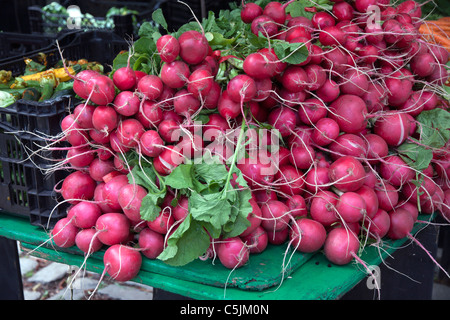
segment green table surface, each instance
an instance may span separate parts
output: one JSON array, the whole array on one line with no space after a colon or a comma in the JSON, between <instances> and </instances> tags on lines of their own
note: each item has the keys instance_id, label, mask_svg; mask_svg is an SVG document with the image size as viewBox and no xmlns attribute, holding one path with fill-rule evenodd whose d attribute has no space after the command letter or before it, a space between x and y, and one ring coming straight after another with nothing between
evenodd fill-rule
<instances>
[{"instance_id":1,"label":"green table surface","mask_svg":"<svg viewBox=\"0 0 450 320\"><path fill-rule=\"evenodd\" d=\"M191 298L201 300L326 300L338 299L362 280L369 277L362 264L354 262L344 266L330 264L321 252L313 254L303 254L287 250L286 244L277 246L271 245L262 253L251 255L247 265L234 271L224 268L218 260L213 264L211 260L203 261L197 260L183 267L172 267L160 261L144 258L140 273L133 281ZM64 249L51 246L48 233L44 229L31 225L28 220L11 215L0 213L0 236L19 241L23 247L33 255L49 260L80 267L85 259L84 254L75 247ZM384 241L382 248L374 245L364 247L361 258L367 266L380 265L385 258L400 248L409 240L405 238L397 241ZM102 260L104 249L90 256L86 261L85 269L102 274L104 268ZM418 222L413 231L416 232L427 225ZM286 253L290 260L283 269L283 259ZM429 220L430 216L419 216L419 220Z\"/></svg>"}]
</instances>

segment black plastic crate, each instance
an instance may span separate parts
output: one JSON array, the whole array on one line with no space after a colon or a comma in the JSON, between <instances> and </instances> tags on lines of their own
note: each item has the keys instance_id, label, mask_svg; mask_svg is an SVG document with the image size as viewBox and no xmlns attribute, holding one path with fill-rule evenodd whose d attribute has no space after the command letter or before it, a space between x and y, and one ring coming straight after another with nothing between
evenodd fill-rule
<instances>
[{"instance_id":1,"label":"black plastic crate","mask_svg":"<svg viewBox=\"0 0 450 320\"><path fill-rule=\"evenodd\" d=\"M66 170L46 170L65 157L67 151L50 149L44 151L43 147L51 143L49 139L61 134L60 122L78 103L74 95L67 95L50 100L39 102L20 100L10 106L0 109L0 163L1 167L0 180L0 210L4 213L28 217L33 225L50 228L60 219L66 216L68 204L60 204L60 194L54 190L70 172ZM58 39L65 59L70 60L77 60L83 58L101 63L107 68L113 61L118 52L128 48L127 42L111 32L103 31L96 31L82 32L78 31L65 34ZM13 58L0 61L0 69L11 70L14 76L23 74L25 68L24 57L35 58L40 53L46 53L49 65L55 65L61 58L56 44L51 45ZM67 145L62 143L53 146L60 147Z\"/></svg>"},{"instance_id":2,"label":"black plastic crate","mask_svg":"<svg viewBox=\"0 0 450 320\"><path fill-rule=\"evenodd\" d=\"M82 20L79 25L75 19L67 20L67 16L55 14L50 14L43 11L41 6L32 6L28 7L29 22L32 33L42 34L49 33L57 33L63 31L72 30L76 28L83 30L110 30L120 36L127 36L136 35L141 24L146 21L150 21L152 12L157 9L164 0L142 1L143 2L129 1L99 1L95 1L91 0L87 5L82 3L76 4L80 9L82 13L91 13L90 8L95 7L94 13L102 15L92 18L99 24L92 25ZM124 7L138 12L137 14L117 15L112 15L112 24L105 25L107 9L111 8L112 6L120 8Z\"/></svg>"},{"instance_id":3,"label":"black plastic crate","mask_svg":"<svg viewBox=\"0 0 450 320\"><path fill-rule=\"evenodd\" d=\"M47 62L49 66L54 65L62 59L58 49L57 42L63 53L64 59L69 60L76 60L84 58L90 61L97 61L105 66L105 71L108 71L108 67L112 65L114 59L121 50L128 50L129 43L126 40L110 31L100 31L96 30L87 32L79 31L73 31L61 34L49 45L33 51L28 52L24 54L6 59L0 60L0 70L7 70L12 72L13 76L18 76L23 74L25 67L24 58L37 59L39 55L43 53L47 55Z\"/></svg>"},{"instance_id":4,"label":"black plastic crate","mask_svg":"<svg viewBox=\"0 0 450 320\"><path fill-rule=\"evenodd\" d=\"M72 110L78 101L74 96L67 95L41 102L24 100L19 100L15 103L5 108L0 108L0 126L3 128L12 132L22 133L27 132L34 133L41 136L43 135L54 136L61 132L60 127L61 120Z\"/></svg>"},{"instance_id":5,"label":"black plastic crate","mask_svg":"<svg viewBox=\"0 0 450 320\"><path fill-rule=\"evenodd\" d=\"M44 170L50 167L44 163L36 164L29 160L25 160L27 153L25 149L26 140L16 135L0 132L0 146L2 149L0 160L1 169L0 174L0 210L9 214L24 217L29 219L31 224L45 228L51 228L60 219L66 216L68 205L64 203L60 204L61 200L60 194L54 190L56 186L70 173L67 171L59 170L49 173Z\"/></svg>"},{"instance_id":6,"label":"black plastic crate","mask_svg":"<svg viewBox=\"0 0 450 320\"><path fill-rule=\"evenodd\" d=\"M30 35L12 32L0 32L0 59L3 59L25 54L25 53L39 49L51 45L55 40L55 35L33 35L31 38Z\"/></svg>"}]
</instances>

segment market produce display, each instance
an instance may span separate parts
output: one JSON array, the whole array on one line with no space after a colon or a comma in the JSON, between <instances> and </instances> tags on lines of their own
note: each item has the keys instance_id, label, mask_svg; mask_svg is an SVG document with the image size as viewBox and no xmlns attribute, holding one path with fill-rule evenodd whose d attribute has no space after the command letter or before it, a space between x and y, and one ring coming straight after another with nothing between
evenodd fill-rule
<instances>
[{"instance_id":1,"label":"market produce display","mask_svg":"<svg viewBox=\"0 0 450 320\"><path fill-rule=\"evenodd\" d=\"M2 96L0 100L0 107L7 107L13 104L19 99L31 101L39 101L39 102L51 100L59 96L73 94L73 81L70 75L74 75L84 70L93 70L103 72L103 66L96 62L90 62L85 59L67 62L68 69L64 69L61 61L54 66L48 66L46 54L40 53L38 62L28 58L24 59L25 70L24 74L14 78L10 70L0 70L0 91Z\"/></svg>"},{"instance_id":2,"label":"market produce display","mask_svg":"<svg viewBox=\"0 0 450 320\"><path fill-rule=\"evenodd\" d=\"M112 7L106 12L105 17L95 17L89 13L83 13L63 6L57 2L52 2L42 7L42 19L44 27L44 31L47 33L59 32L67 28L68 18L79 19L80 24L80 28L88 30L91 29L114 29L115 26L113 16L119 16L132 15L133 27L136 29L139 25L136 18L139 14L138 11L129 9L126 7Z\"/></svg>"},{"instance_id":3,"label":"market produce display","mask_svg":"<svg viewBox=\"0 0 450 320\"><path fill-rule=\"evenodd\" d=\"M153 13L154 23L143 23L138 38L128 52L119 52L109 75L89 70L73 75L73 90L83 101L61 123L63 137L70 145L65 161L74 171L57 187L70 207L67 218L60 220L52 231L50 240L60 247L76 246L87 254L105 248L105 270L118 281L130 280L138 274L142 259L159 259L170 265L182 266L196 259L218 259L223 266L232 270L244 265L268 246L286 245L288 251L321 252L334 264L343 265L357 260L366 245L389 239L414 238L411 232L419 214L431 215L436 212L450 221L449 152L450 127L448 69L449 52L441 45L424 39L419 31L423 23L420 4L410 0L395 6L384 0L326 1L313 2L302 0L283 3L272 1L242 2L200 21L193 21L174 31L168 29L161 9Z\"/></svg>"}]
</instances>

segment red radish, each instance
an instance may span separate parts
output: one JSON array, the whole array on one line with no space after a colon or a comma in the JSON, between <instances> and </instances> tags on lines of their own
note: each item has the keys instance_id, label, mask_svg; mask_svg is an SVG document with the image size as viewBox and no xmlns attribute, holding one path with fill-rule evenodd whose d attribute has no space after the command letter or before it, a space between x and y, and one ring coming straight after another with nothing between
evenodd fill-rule
<instances>
[{"instance_id":1,"label":"red radish","mask_svg":"<svg viewBox=\"0 0 450 320\"><path fill-rule=\"evenodd\" d=\"M287 228L289 223L290 216L289 212L289 208L282 202L277 200L270 200L261 206L262 218L261 226L266 230L277 231Z\"/></svg>"},{"instance_id":2,"label":"red radish","mask_svg":"<svg viewBox=\"0 0 450 320\"><path fill-rule=\"evenodd\" d=\"M130 149L124 146L119 140L117 136L117 130L115 130L109 134L109 138L110 138L109 144L111 148L114 152L123 153L125 153L129 151Z\"/></svg>"},{"instance_id":3,"label":"red radish","mask_svg":"<svg viewBox=\"0 0 450 320\"><path fill-rule=\"evenodd\" d=\"M62 119L61 124L61 129L64 134L65 138L70 145L75 146L80 146L86 144L89 140L88 136L86 132L80 125L76 120L75 114L69 114Z\"/></svg>"},{"instance_id":4,"label":"red radish","mask_svg":"<svg viewBox=\"0 0 450 320\"><path fill-rule=\"evenodd\" d=\"M136 277L140 270L142 262L142 257L141 253L137 250L131 247L124 245L116 244L109 247L105 252L103 259L104 265L107 272L115 281L122 282L129 281Z\"/></svg>"},{"instance_id":5,"label":"red radish","mask_svg":"<svg viewBox=\"0 0 450 320\"><path fill-rule=\"evenodd\" d=\"M327 259L331 262L338 265L344 265L350 263L358 252L360 245L359 240L353 232L342 227L332 229L328 234L324 246L324 253Z\"/></svg>"},{"instance_id":6,"label":"red radish","mask_svg":"<svg viewBox=\"0 0 450 320\"><path fill-rule=\"evenodd\" d=\"M388 145L384 139L378 135L376 134L366 134L365 138L367 142L367 150L368 152L367 157L367 161L372 164L378 163L384 158L388 155L389 149Z\"/></svg>"},{"instance_id":7,"label":"red radish","mask_svg":"<svg viewBox=\"0 0 450 320\"><path fill-rule=\"evenodd\" d=\"M252 232L247 235L244 236L240 235L240 236L242 240L248 248L250 253L251 254L260 253L264 251L266 249L269 242L268 239L268 234L266 230L260 226L257 226Z\"/></svg>"},{"instance_id":8,"label":"red radish","mask_svg":"<svg viewBox=\"0 0 450 320\"><path fill-rule=\"evenodd\" d=\"M406 163L400 156L395 155L391 155L383 159L380 165L379 171L382 178L383 178L391 184L396 187L400 187L411 180L415 177L415 171L409 166Z\"/></svg>"},{"instance_id":9,"label":"red radish","mask_svg":"<svg viewBox=\"0 0 450 320\"><path fill-rule=\"evenodd\" d=\"M414 225L414 220L407 210L399 208L389 212L390 220L390 227L387 236L391 239L396 240L401 239L407 237L412 230Z\"/></svg>"},{"instance_id":10,"label":"red radish","mask_svg":"<svg viewBox=\"0 0 450 320\"><path fill-rule=\"evenodd\" d=\"M377 195L375 191L371 188L364 184L361 188L356 191L355 192L363 198L366 205L366 213L368 218L372 219L379 208L379 203Z\"/></svg>"},{"instance_id":11,"label":"red radish","mask_svg":"<svg viewBox=\"0 0 450 320\"><path fill-rule=\"evenodd\" d=\"M152 101L146 100L141 103L140 109L135 116L136 119L140 121L144 128L149 129L153 128L159 125L159 124L163 119L163 111L160 107L159 103Z\"/></svg>"},{"instance_id":12,"label":"red radish","mask_svg":"<svg viewBox=\"0 0 450 320\"><path fill-rule=\"evenodd\" d=\"M317 95L322 101L327 102L331 102L335 100L340 94L339 84L338 84L332 79L326 79L322 86L317 89L316 92Z\"/></svg>"},{"instance_id":13,"label":"red radish","mask_svg":"<svg viewBox=\"0 0 450 320\"><path fill-rule=\"evenodd\" d=\"M122 67L116 70L113 75L113 81L115 86L121 91L133 89L137 83L136 79L136 75L134 70L128 66L126 67Z\"/></svg>"},{"instance_id":14,"label":"red radish","mask_svg":"<svg viewBox=\"0 0 450 320\"><path fill-rule=\"evenodd\" d=\"M156 43L156 47L162 61L167 62L169 63L173 61L178 57L180 50L180 45L177 39L171 35L167 34L158 38L157 42Z\"/></svg>"},{"instance_id":15,"label":"red radish","mask_svg":"<svg viewBox=\"0 0 450 320\"><path fill-rule=\"evenodd\" d=\"M273 245L280 245L284 243L285 243L289 236L289 232L290 228L286 228L284 229L275 231L271 230L266 230L268 237L268 242Z\"/></svg>"},{"instance_id":16,"label":"red radish","mask_svg":"<svg viewBox=\"0 0 450 320\"><path fill-rule=\"evenodd\" d=\"M178 40L180 46L180 50L179 55L186 63L195 65L201 62L205 59L208 54L210 48L207 40L204 35L197 31L193 30L183 32L179 37Z\"/></svg>"},{"instance_id":17,"label":"red radish","mask_svg":"<svg viewBox=\"0 0 450 320\"><path fill-rule=\"evenodd\" d=\"M204 98L203 103L203 107L207 109L214 109L218 106L218 101L222 92L222 89L220 85L215 81L213 81L212 86L207 96L205 97Z\"/></svg>"},{"instance_id":18,"label":"red radish","mask_svg":"<svg viewBox=\"0 0 450 320\"><path fill-rule=\"evenodd\" d=\"M276 183L279 185L279 189L284 195L289 196L298 195L303 193L303 188L305 183L302 177L302 172L298 171L294 166L290 165L281 166L275 176Z\"/></svg>"},{"instance_id":19,"label":"red radish","mask_svg":"<svg viewBox=\"0 0 450 320\"><path fill-rule=\"evenodd\" d=\"M152 158L157 156L162 152L164 144L164 142L156 130L147 130L141 135L140 140L141 153Z\"/></svg>"},{"instance_id":20,"label":"red radish","mask_svg":"<svg viewBox=\"0 0 450 320\"><path fill-rule=\"evenodd\" d=\"M229 269L233 269L240 268L248 262L249 258L249 250L246 244L238 237L234 237L226 239L220 241L217 246L217 255L220 261L223 266Z\"/></svg>"},{"instance_id":21,"label":"red radish","mask_svg":"<svg viewBox=\"0 0 450 320\"><path fill-rule=\"evenodd\" d=\"M100 250L103 246L103 243L99 240L97 236L98 234L94 228L91 228L87 229L83 229L78 232L75 238L75 244L80 250L89 255Z\"/></svg>"},{"instance_id":22,"label":"red radish","mask_svg":"<svg viewBox=\"0 0 450 320\"><path fill-rule=\"evenodd\" d=\"M309 64L304 67L305 71L309 80L308 88L313 91L318 89L326 82L327 78L327 76L325 70L320 65L316 64Z\"/></svg>"},{"instance_id":23,"label":"red radish","mask_svg":"<svg viewBox=\"0 0 450 320\"><path fill-rule=\"evenodd\" d=\"M177 204L173 209L172 211L174 219L178 221L181 220L183 220L189 213L189 199L185 196L181 196L177 203Z\"/></svg>"},{"instance_id":24,"label":"red radish","mask_svg":"<svg viewBox=\"0 0 450 320\"><path fill-rule=\"evenodd\" d=\"M212 88L213 84L213 77L210 71L203 69L194 70L190 75L188 79L187 91L192 94L196 98L205 99L209 93Z\"/></svg>"},{"instance_id":25,"label":"red radish","mask_svg":"<svg viewBox=\"0 0 450 320\"><path fill-rule=\"evenodd\" d=\"M161 234L167 234L175 222L175 220L173 216L169 210L165 210L163 209L159 215L155 219L151 221L147 221L147 226L152 230Z\"/></svg>"},{"instance_id":26,"label":"red radish","mask_svg":"<svg viewBox=\"0 0 450 320\"><path fill-rule=\"evenodd\" d=\"M163 140L169 143L171 143L175 142L179 140L181 134L179 124L174 120L163 120L158 126L158 130L159 134Z\"/></svg>"},{"instance_id":27,"label":"red radish","mask_svg":"<svg viewBox=\"0 0 450 320\"><path fill-rule=\"evenodd\" d=\"M284 137L290 136L292 132L296 125L296 116L294 111L289 108L285 107L280 107L271 111L268 117L268 123L280 132L281 136Z\"/></svg>"},{"instance_id":28,"label":"red radish","mask_svg":"<svg viewBox=\"0 0 450 320\"><path fill-rule=\"evenodd\" d=\"M310 145L302 145L304 144L297 146L291 146L291 152L289 156L289 161L292 165L298 169L302 170L306 170L309 169L312 165L314 161L315 157L315 149Z\"/></svg>"},{"instance_id":29,"label":"red radish","mask_svg":"<svg viewBox=\"0 0 450 320\"><path fill-rule=\"evenodd\" d=\"M378 209L373 217L364 221L366 227L368 232L368 234L371 238L380 239L386 235L390 228L390 216L386 211L382 209Z\"/></svg>"},{"instance_id":30,"label":"red radish","mask_svg":"<svg viewBox=\"0 0 450 320\"><path fill-rule=\"evenodd\" d=\"M332 110L330 117L332 118L338 123L341 130L347 133L360 133L366 128L367 124L366 113L367 115L367 109L366 105L362 99L358 96L350 94L345 94L340 96L329 105Z\"/></svg>"},{"instance_id":31,"label":"red radish","mask_svg":"<svg viewBox=\"0 0 450 320\"><path fill-rule=\"evenodd\" d=\"M179 60L175 60L175 61L168 63L163 64L161 71L161 79L164 84L168 87L178 89L184 87L188 79L190 74L190 70L188 65L183 61Z\"/></svg>"},{"instance_id":32,"label":"red radish","mask_svg":"<svg viewBox=\"0 0 450 320\"><path fill-rule=\"evenodd\" d=\"M92 120L92 116L94 111L96 107L95 106L90 104L84 103L85 104L80 104L76 106L73 113L76 121L82 129L89 129L93 128Z\"/></svg>"},{"instance_id":33,"label":"red radish","mask_svg":"<svg viewBox=\"0 0 450 320\"><path fill-rule=\"evenodd\" d=\"M328 13L324 11L323 11L316 13L311 20L312 23L315 29L323 29L324 27L331 26L335 25L335 21L331 14Z\"/></svg>"},{"instance_id":34,"label":"red radish","mask_svg":"<svg viewBox=\"0 0 450 320\"><path fill-rule=\"evenodd\" d=\"M89 70L84 70L77 74L74 80L73 88L74 92L78 95L83 99L90 99L90 101L98 105L106 105L114 101L115 94L115 87L112 79L95 71Z\"/></svg>"},{"instance_id":35,"label":"red radish","mask_svg":"<svg viewBox=\"0 0 450 320\"><path fill-rule=\"evenodd\" d=\"M245 237L252 233L255 229L261 225L262 219L261 221L262 214L261 210L257 202L252 198L249 201L252 207L252 212L248 213L247 220L249 220L251 225L239 235L241 237Z\"/></svg>"},{"instance_id":36,"label":"red radish","mask_svg":"<svg viewBox=\"0 0 450 320\"><path fill-rule=\"evenodd\" d=\"M326 107L324 103L318 99L315 98L305 99L298 111L299 118L303 123L307 125L311 125L316 123L327 115L327 111Z\"/></svg>"},{"instance_id":37,"label":"red radish","mask_svg":"<svg viewBox=\"0 0 450 320\"><path fill-rule=\"evenodd\" d=\"M241 74L234 77L228 82L227 89L228 95L233 101L238 102L247 102L253 99L256 95L256 89L257 91L256 85L254 79L244 74Z\"/></svg>"},{"instance_id":38,"label":"red radish","mask_svg":"<svg viewBox=\"0 0 450 320\"><path fill-rule=\"evenodd\" d=\"M353 192L344 192L339 198L336 205L336 209L341 219L348 223L352 223L361 221L366 214L367 210L366 209L366 204L364 198L357 193Z\"/></svg>"},{"instance_id":39,"label":"red radish","mask_svg":"<svg viewBox=\"0 0 450 320\"><path fill-rule=\"evenodd\" d=\"M367 76L363 73L357 69L350 68L346 70L341 79L340 90L343 94L348 94L355 95L361 97L367 90L370 82Z\"/></svg>"},{"instance_id":40,"label":"red radish","mask_svg":"<svg viewBox=\"0 0 450 320\"><path fill-rule=\"evenodd\" d=\"M394 209L401 208L407 210L411 215L412 216L414 221L417 221L419 212L418 209L417 205L412 203L412 202L407 201L403 201L403 202L398 204L398 206Z\"/></svg>"},{"instance_id":41,"label":"red radish","mask_svg":"<svg viewBox=\"0 0 450 320\"><path fill-rule=\"evenodd\" d=\"M306 184L306 189L310 192L314 194L318 192L320 190L328 190L331 186L328 173L328 168L324 167L312 167L308 172L306 176L305 182Z\"/></svg>"},{"instance_id":42,"label":"red radish","mask_svg":"<svg viewBox=\"0 0 450 320\"><path fill-rule=\"evenodd\" d=\"M343 156L335 161L330 165L329 172L329 177L334 186L343 192L354 191L358 190L364 183L365 177L365 171L363 166L358 160L351 156Z\"/></svg>"},{"instance_id":43,"label":"red radish","mask_svg":"<svg viewBox=\"0 0 450 320\"><path fill-rule=\"evenodd\" d=\"M293 225L290 230L290 239L294 248L300 252L308 253L315 252L322 248L325 242L327 235L325 228L322 224L314 220L307 218L303 218L295 221Z\"/></svg>"},{"instance_id":44,"label":"red radish","mask_svg":"<svg viewBox=\"0 0 450 320\"><path fill-rule=\"evenodd\" d=\"M104 105L96 107L93 113L92 119L93 127L97 130L103 133L106 135L113 131L117 126L119 121L117 113L113 107Z\"/></svg>"},{"instance_id":45,"label":"red radish","mask_svg":"<svg viewBox=\"0 0 450 320\"><path fill-rule=\"evenodd\" d=\"M147 194L147 190L141 186L136 184L127 184L122 187L119 191L118 196L118 202L122 209L124 214L126 215L131 222L136 222L141 221L141 217L140 212L142 200Z\"/></svg>"},{"instance_id":46,"label":"red radish","mask_svg":"<svg viewBox=\"0 0 450 320\"><path fill-rule=\"evenodd\" d=\"M171 173L174 168L181 164L183 160L182 156L176 146L170 145L161 152L158 156L153 159L153 164L158 173L162 175L167 175Z\"/></svg>"},{"instance_id":47,"label":"red radish","mask_svg":"<svg viewBox=\"0 0 450 320\"><path fill-rule=\"evenodd\" d=\"M89 174L79 171L75 171L67 176L62 183L61 192L62 197L70 203L75 204L83 200L92 200L96 186L96 182L91 178Z\"/></svg>"},{"instance_id":48,"label":"red radish","mask_svg":"<svg viewBox=\"0 0 450 320\"><path fill-rule=\"evenodd\" d=\"M71 207L68 211L67 217L72 220L72 223L79 228L84 229L91 228L95 226L97 219L101 216L102 212L99 206L92 202L82 201Z\"/></svg>"},{"instance_id":49,"label":"red radish","mask_svg":"<svg viewBox=\"0 0 450 320\"><path fill-rule=\"evenodd\" d=\"M82 167L89 166L92 161L94 160L95 156L95 155L93 151L90 147L83 147L81 148L71 148L67 153L67 161L74 167Z\"/></svg>"},{"instance_id":50,"label":"red radish","mask_svg":"<svg viewBox=\"0 0 450 320\"><path fill-rule=\"evenodd\" d=\"M289 65L285 70L281 77L281 82L284 88L292 92L297 92L305 90L308 86L310 82L309 81L308 76L303 67L293 65Z\"/></svg>"},{"instance_id":51,"label":"red radish","mask_svg":"<svg viewBox=\"0 0 450 320\"><path fill-rule=\"evenodd\" d=\"M406 114L402 113L393 113L389 114L386 114L376 120L374 127L373 132L383 138L389 146L399 146L408 138L410 130L410 123L408 118Z\"/></svg>"},{"instance_id":52,"label":"red radish","mask_svg":"<svg viewBox=\"0 0 450 320\"><path fill-rule=\"evenodd\" d=\"M271 18L278 24L285 24L286 17L285 6L285 5L279 2L273 1L271 1L265 5L263 12L263 15L269 16Z\"/></svg>"},{"instance_id":53,"label":"red radish","mask_svg":"<svg viewBox=\"0 0 450 320\"><path fill-rule=\"evenodd\" d=\"M331 153L332 160L336 160L342 156L352 156L358 159L365 159L368 153L367 148L367 142L363 139L361 135L345 133L340 135L329 145L329 149Z\"/></svg>"},{"instance_id":54,"label":"red radish","mask_svg":"<svg viewBox=\"0 0 450 320\"><path fill-rule=\"evenodd\" d=\"M258 79L269 78L275 74L276 70L276 66L275 61L277 60L275 56L270 52L256 52L248 55L244 60L243 65L243 69L246 74L254 79Z\"/></svg>"},{"instance_id":55,"label":"red radish","mask_svg":"<svg viewBox=\"0 0 450 320\"><path fill-rule=\"evenodd\" d=\"M379 208L384 209L382 210L390 211L394 209L398 203L399 199L399 192L394 186L387 182L383 181L380 182L375 185L375 191L377 195L379 203Z\"/></svg>"},{"instance_id":56,"label":"red radish","mask_svg":"<svg viewBox=\"0 0 450 320\"><path fill-rule=\"evenodd\" d=\"M130 221L124 214L120 213L105 213L98 218L95 227L98 232L98 239L104 244L110 246L122 243L129 238L130 228Z\"/></svg>"},{"instance_id":57,"label":"red radish","mask_svg":"<svg viewBox=\"0 0 450 320\"><path fill-rule=\"evenodd\" d=\"M118 210L122 209L118 201L118 197L120 189L124 186L128 184L128 179L127 175L123 174L119 174L111 178L110 180L106 181L103 191L104 199L113 210Z\"/></svg>"},{"instance_id":58,"label":"red radish","mask_svg":"<svg viewBox=\"0 0 450 320\"><path fill-rule=\"evenodd\" d=\"M299 195L293 195L287 199L285 203L288 207L290 212L290 215L295 218L306 217L308 213L306 202L303 196Z\"/></svg>"},{"instance_id":59,"label":"red radish","mask_svg":"<svg viewBox=\"0 0 450 320\"><path fill-rule=\"evenodd\" d=\"M159 77L155 75L146 75L141 79L137 85L138 92L140 92L146 99L151 100L155 100L160 97L161 93L162 93L164 84L160 77Z\"/></svg>"},{"instance_id":60,"label":"red radish","mask_svg":"<svg viewBox=\"0 0 450 320\"><path fill-rule=\"evenodd\" d=\"M315 128L311 136L314 143L320 146L325 146L329 144L336 139L339 135L340 130L338 123L334 120L330 118L320 118L315 125Z\"/></svg>"},{"instance_id":61,"label":"red radish","mask_svg":"<svg viewBox=\"0 0 450 320\"><path fill-rule=\"evenodd\" d=\"M308 40L311 40L311 32L306 29L305 27L301 26L296 26L289 28L286 32L285 38L284 40L291 43L294 42L293 40L297 38L304 38Z\"/></svg>"},{"instance_id":62,"label":"red radish","mask_svg":"<svg viewBox=\"0 0 450 320\"><path fill-rule=\"evenodd\" d=\"M268 16L263 14L253 19L251 23L251 29L252 33L258 36L259 36L259 32L260 33L265 37L269 38L274 36L278 31L278 26L274 20Z\"/></svg>"},{"instance_id":63,"label":"red radish","mask_svg":"<svg viewBox=\"0 0 450 320\"><path fill-rule=\"evenodd\" d=\"M164 249L164 237L163 235L152 230L148 228L144 228L140 233L139 231L138 240L139 248L143 249L142 254L149 259L155 259L161 254Z\"/></svg>"},{"instance_id":64,"label":"red radish","mask_svg":"<svg viewBox=\"0 0 450 320\"><path fill-rule=\"evenodd\" d=\"M258 159L254 159L246 158L239 160L236 166L240 169L245 179L250 186L267 185L273 183L275 171L269 158L259 157Z\"/></svg>"},{"instance_id":65,"label":"red radish","mask_svg":"<svg viewBox=\"0 0 450 320\"><path fill-rule=\"evenodd\" d=\"M250 23L257 17L263 14L263 8L257 4L253 3L250 2L243 5L241 12L241 18L244 23Z\"/></svg>"},{"instance_id":66,"label":"red radish","mask_svg":"<svg viewBox=\"0 0 450 320\"><path fill-rule=\"evenodd\" d=\"M61 219L57 221L51 232L51 238L57 247L66 248L72 247L75 243L75 239L77 234L79 230L75 225L71 223L70 219L66 217Z\"/></svg>"},{"instance_id":67,"label":"red radish","mask_svg":"<svg viewBox=\"0 0 450 320\"><path fill-rule=\"evenodd\" d=\"M95 158L91 163L89 167L89 174L92 179L98 182L99 182L103 181L103 177L107 175L109 173L115 170L114 163L112 159L102 160L99 158Z\"/></svg>"},{"instance_id":68,"label":"red radish","mask_svg":"<svg viewBox=\"0 0 450 320\"><path fill-rule=\"evenodd\" d=\"M349 21L353 20L354 15L354 11L353 7L348 3L343 1L342 2L338 2L333 5L332 11L334 15L338 21Z\"/></svg>"},{"instance_id":69,"label":"red radish","mask_svg":"<svg viewBox=\"0 0 450 320\"><path fill-rule=\"evenodd\" d=\"M96 187L94 193L94 200L96 204L100 207L103 213L114 212L121 212L121 208L120 210L114 210L109 206L104 198L104 196L103 191L105 183L104 182L100 182Z\"/></svg>"},{"instance_id":70,"label":"red radish","mask_svg":"<svg viewBox=\"0 0 450 320\"><path fill-rule=\"evenodd\" d=\"M224 118L227 119L234 119L241 114L241 112L240 103L236 102L230 98L227 90L224 90L218 101L217 107L220 115Z\"/></svg>"},{"instance_id":71,"label":"red radish","mask_svg":"<svg viewBox=\"0 0 450 320\"><path fill-rule=\"evenodd\" d=\"M121 91L121 92L117 94L113 102L116 112L124 116L132 116L136 114L139 110L140 104L141 103L138 97L134 92L128 91Z\"/></svg>"},{"instance_id":72,"label":"red radish","mask_svg":"<svg viewBox=\"0 0 450 320\"><path fill-rule=\"evenodd\" d=\"M113 131L110 132L100 131L96 129L91 129L89 132L89 137L91 138L92 142L99 143L97 144L103 145L107 144L110 140L110 134L116 130L114 128Z\"/></svg>"},{"instance_id":73,"label":"red radish","mask_svg":"<svg viewBox=\"0 0 450 320\"><path fill-rule=\"evenodd\" d=\"M137 146L139 142L141 137L145 131L144 126L137 120L133 118L129 118L119 122L117 129L117 137L120 143L127 148L132 148Z\"/></svg>"},{"instance_id":74,"label":"red radish","mask_svg":"<svg viewBox=\"0 0 450 320\"><path fill-rule=\"evenodd\" d=\"M187 89L181 89L175 94L174 101L174 108L175 112L185 117L193 115L201 106L201 101L197 98L191 93L189 93Z\"/></svg>"},{"instance_id":75,"label":"red radish","mask_svg":"<svg viewBox=\"0 0 450 320\"><path fill-rule=\"evenodd\" d=\"M347 35L342 29L337 26L333 25L334 26L327 26L322 29L319 34L319 40L322 45L327 46L336 46L343 45L347 39Z\"/></svg>"}]
</instances>

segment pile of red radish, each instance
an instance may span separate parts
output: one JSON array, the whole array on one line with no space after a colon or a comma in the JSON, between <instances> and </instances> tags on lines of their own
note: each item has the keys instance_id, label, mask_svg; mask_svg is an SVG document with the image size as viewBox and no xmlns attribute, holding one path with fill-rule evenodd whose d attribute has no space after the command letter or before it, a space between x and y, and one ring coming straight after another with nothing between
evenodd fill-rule
<instances>
[{"instance_id":1,"label":"pile of red radish","mask_svg":"<svg viewBox=\"0 0 450 320\"><path fill-rule=\"evenodd\" d=\"M226 84L215 81L223 53L212 50L204 34L193 30L185 32L177 38L169 34L160 37L156 44L162 63L160 74L146 74L127 67L116 70L112 78L90 71L80 72L75 78L74 91L87 102L80 104L61 124L66 139L71 145L66 161L75 169L62 183L61 192L64 199L71 203L67 218L59 221L52 234L55 245L62 247L76 246L88 254L108 246L104 256L105 269L118 281L133 279L139 271L143 256L153 260L163 251L170 227L187 215L188 199L180 200L175 208L171 204L173 194L165 199L160 216L154 221L143 221L140 215L141 202L147 192L141 185L130 183L127 175L131 169L121 156L132 149L151 162L160 176L168 175L180 162L173 156L187 144L193 149L207 149L211 142L200 139L198 146L191 139L178 141L173 134L177 129L194 133L196 117L201 110L209 109L209 121L199 126L225 134L228 130L240 127L245 113L246 124L258 127L263 124L279 131L282 138L277 174L267 175L260 173L263 165L242 163L237 164L252 189L253 213L248 217L252 225L238 237L214 240L213 252L227 269L241 267L255 254L262 252L269 245L287 244L301 252L323 252L330 262L340 265L347 264L360 255L362 240L401 239L410 236L419 214L439 213L450 222L450 143L445 142L443 147L433 148L433 158L425 170L414 170L398 153L397 148L406 141L420 141L420 124L415 120L421 113L439 108L448 112L448 102L442 96L442 87L448 79L446 66L450 54L441 46L423 41L417 31L422 21L420 4L409 0L393 8L386 0L334 1L332 12L318 11L312 18L292 17L286 13L287 6L274 1L264 7L248 2L241 6L241 16L255 34L307 46L310 56L302 63L295 65L280 61L272 48L259 50L244 57L242 70ZM370 4L381 9L381 24L371 23L372 11L367 10Z\"/></svg>"}]
</instances>

